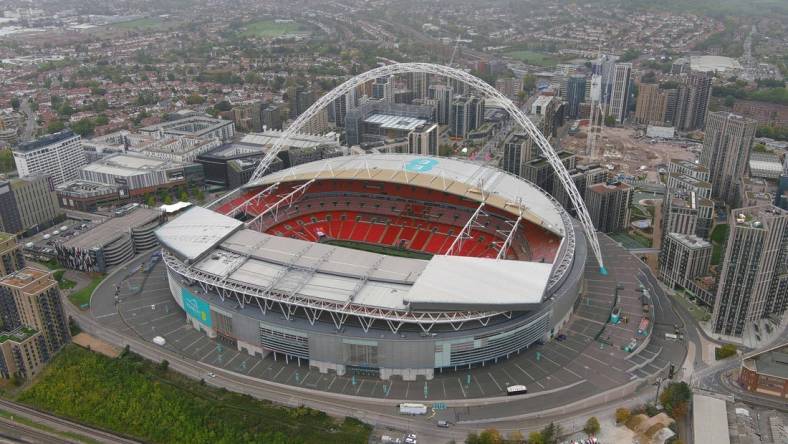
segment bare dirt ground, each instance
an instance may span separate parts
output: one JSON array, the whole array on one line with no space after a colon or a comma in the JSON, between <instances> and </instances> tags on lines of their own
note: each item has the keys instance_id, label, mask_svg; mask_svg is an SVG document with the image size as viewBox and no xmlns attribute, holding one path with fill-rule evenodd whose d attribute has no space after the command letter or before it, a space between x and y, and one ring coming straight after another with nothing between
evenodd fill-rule
<instances>
[{"instance_id":1,"label":"bare dirt ground","mask_svg":"<svg viewBox=\"0 0 788 444\"><path fill-rule=\"evenodd\" d=\"M597 155L593 158L586 157L586 131L581 131L577 135L567 137L562 139L562 147L578 154L578 161L582 163L590 163L594 162L613 165L616 172L622 171L629 175L646 174L649 181L655 182L659 180L657 169L658 165L666 164L671 160L695 160L696 154L691 151L691 147L685 148L678 142L655 141L655 143L651 143L651 139L644 136L638 137L638 132L632 127L605 127L597 141ZM638 171L642 166L646 166L646 171Z\"/></svg>"},{"instance_id":2,"label":"bare dirt ground","mask_svg":"<svg viewBox=\"0 0 788 444\"><path fill-rule=\"evenodd\" d=\"M106 342L85 333L79 333L71 339L76 344L89 349L100 353L111 358L119 357L121 350L118 348Z\"/></svg>"}]
</instances>

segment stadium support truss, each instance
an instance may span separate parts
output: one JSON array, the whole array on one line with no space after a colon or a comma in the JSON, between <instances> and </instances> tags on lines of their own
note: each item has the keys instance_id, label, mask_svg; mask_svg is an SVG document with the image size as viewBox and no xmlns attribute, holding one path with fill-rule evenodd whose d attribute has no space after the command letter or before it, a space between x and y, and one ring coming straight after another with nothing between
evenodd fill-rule
<instances>
[{"instance_id":1,"label":"stadium support truss","mask_svg":"<svg viewBox=\"0 0 788 444\"><path fill-rule=\"evenodd\" d=\"M607 274L603 261L596 232L582 197L560 159L545 137L519 108L510 100L486 82L466 72L446 66L426 63L397 63L379 67L358 75L346 81L320 98L294 121L274 144L253 173L249 183L257 182L263 177L285 143L301 130L315 115L338 98L348 93L358 86L381 77L411 73L423 73L441 76L461 81L480 92L486 97L494 98L503 106L513 119L535 142L554 170L572 202L602 273Z\"/></svg>"}]
</instances>

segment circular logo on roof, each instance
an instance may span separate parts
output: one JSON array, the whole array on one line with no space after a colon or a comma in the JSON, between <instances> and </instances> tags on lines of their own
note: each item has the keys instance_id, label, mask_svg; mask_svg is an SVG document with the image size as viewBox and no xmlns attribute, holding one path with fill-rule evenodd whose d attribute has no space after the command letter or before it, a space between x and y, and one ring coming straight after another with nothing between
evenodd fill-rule
<instances>
[{"instance_id":1,"label":"circular logo on roof","mask_svg":"<svg viewBox=\"0 0 788 444\"><path fill-rule=\"evenodd\" d=\"M421 173L429 171L433 169L438 163L437 159L425 158L417 158L411 160L405 164L405 170L409 172L416 172Z\"/></svg>"}]
</instances>

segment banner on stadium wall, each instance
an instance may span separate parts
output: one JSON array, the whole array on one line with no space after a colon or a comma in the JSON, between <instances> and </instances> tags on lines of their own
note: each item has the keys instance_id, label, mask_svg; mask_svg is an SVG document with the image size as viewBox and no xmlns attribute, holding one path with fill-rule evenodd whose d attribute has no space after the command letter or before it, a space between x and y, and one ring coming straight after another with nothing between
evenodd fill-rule
<instances>
[{"instance_id":1,"label":"banner on stadium wall","mask_svg":"<svg viewBox=\"0 0 788 444\"><path fill-rule=\"evenodd\" d=\"M184 308L188 315L197 320L202 324L209 328L212 327L212 321L210 311L210 305L204 301L196 297L187 290L182 288L182 300Z\"/></svg>"}]
</instances>

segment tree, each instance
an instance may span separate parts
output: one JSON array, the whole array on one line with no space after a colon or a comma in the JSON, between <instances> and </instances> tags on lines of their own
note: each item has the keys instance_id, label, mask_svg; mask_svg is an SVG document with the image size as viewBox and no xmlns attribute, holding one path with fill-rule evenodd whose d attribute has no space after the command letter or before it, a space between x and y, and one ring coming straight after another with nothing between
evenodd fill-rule
<instances>
[{"instance_id":1,"label":"tree","mask_svg":"<svg viewBox=\"0 0 788 444\"><path fill-rule=\"evenodd\" d=\"M625 51L618 61L623 63L624 62L628 62L634 60L640 56L641 55L641 51L637 49L631 48Z\"/></svg>"},{"instance_id":2,"label":"tree","mask_svg":"<svg viewBox=\"0 0 788 444\"><path fill-rule=\"evenodd\" d=\"M526 442L524 435L518 430L516 430L509 433L506 440L505 441L507 444L511 443L512 444L525 444Z\"/></svg>"},{"instance_id":3,"label":"tree","mask_svg":"<svg viewBox=\"0 0 788 444\"><path fill-rule=\"evenodd\" d=\"M621 424L626 423L629 419L631 415L631 413L629 409L625 408L618 408L615 412L616 423Z\"/></svg>"},{"instance_id":4,"label":"tree","mask_svg":"<svg viewBox=\"0 0 788 444\"><path fill-rule=\"evenodd\" d=\"M101 126L105 125L109 123L109 119L106 115L102 114L100 115L99 115L95 118L94 122L96 126Z\"/></svg>"},{"instance_id":5,"label":"tree","mask_svg":"<svg viewBox=\"0 0 788 444\"><path fill-rule=\"evenodd\" d=\"M89 136L94 132L95 124L92 119L88 118L83 118L77 122L72 125L71 129L77 134L83 137Z\"/></svg>"},{"instance_id":6,"label":"tree","mask_svg":"<svg viewBox=\"0 0 788 444\"><path fill-rule=\"evenodd\" d=\"M737 349L734 344L723 344L722 346L715 349L715 359L720 360L736 355Z\"/></svg>"},{"instance_id":7,"label":"tree","mask_svg":"<svg viewBox=\"0 0 788 444\"><path fill-rule=\"evenodd\" d=\"M692 394L688 385L684 382L673 382L666 387L660 395L659 399L666 412L675 419L676 419L687 413L689 407L689 403Z\"/></svg>"},{"instance_id":8,"label":"tree","mask_svg":"<svg viewBox=\"0 0 788 444\"><path fill-rule=\"evenodd\" d=\"M20 99L17 97L13 97L10 102L13 109L16 111L19 109L21 102L20 104Z\"/></svg>"},{"instance_id":9,"label":"tree","mask_svg":"<svg viewBox=\"0 0 788 444\"><path fill-rule=\"evenodd\" d=\"M168 194L164 197L163 202L166 205L170 205L174 202L172 202L172 197Z\"/></svg>"},{"instance_id":10,"label":"tree","mask_svg":"<svg viewBox=\"0 0 788 444\"><path fill-rule=\"evenodd\" d=\"M61 121L59 120L55 120L50 122L47 126L46 131L47 129L47 133L55 133L61 131L65 128L65 124Z\"/></svg>"},{"instance_id":11,"label":"tree","mask_svg":"<svg viewBox=\"0 0 788 444\"><path fill-rule=\"evenodd\" d=\"M11 149L0 149L0 173L7 173L13 171L15 168L15 163Z\"/></svg>"},{"instance_id":12,"label":"tree","mask_svg":"<svg viewBox=\"0 0 788 444\"><path fill-rule=\"evenodd\" d=\"M560 425L551 422L541 431L541 435L545 444L557 444L561 438L562 432Z\"/></svg>"},{"instance_id":13,"label":"tree","mask_svg":"<svg viewBox=\"0 0 788 444\"><path fill-rule=\"evenodd\" d=\"M591 416L586 422L583 429L584 433L589 436L593 436L599 433L600 429L600 424L598 420L595 416Z\"/></svg>"},{"instance_id":14,"label":"tree","mask_svg":"<svg viewBox=\"0 0 788 444\"><path fill-rule=\"evenodd\" d=\"M179 195L179 200L185 202L186 202L189 200L189 196L187 192L184 190L182 190Z\"/></svg>"},{"instance_id":15,"label":"tree","mask_svg":"<svg viewBox=\"0 0 788 444\"><path fill-rule=\"evenodd\" d=\"M536 76L532 74L526 74L523 78L523 89L528 92L529 92L533 91L536 87Z\"/></svg>"},{"instance_id":16,"label":"tree","mask_svg":"<svg viewBox=\"0 0 788 444\"><path fill-rule=\"evenodd\" d=\"M731 96L733 95L729 95L725 97L724 101L724 105L729 108L733 106L735 102L735 97Z\"/></svg>"},{"instance_id":17,"label":"tree","mask_svg":"<svg viewBox=\"0 0 788 444\"><path fill-rule=\"evenodd\" d=\"M616 118L614 116L610 115L606 115L604 121L605 126L615 126L616 122Z\"/></svg>"},{"instance_id":18,"label":"tree","mask_svg":"<svg viewBox=\"0 0 788 444\"><path fill-rule=\"evenodd\" d=\"M537 431L534 431L529 434L528 439L528 444L543 444L545 443L544 438L543 438L541 433Z\"/></svg>"},{"instance_id":19,"label":"tree","mask_svg":"<svg viewBox=\"0 0 788 444\"><path fill-rule=\"evenodd\" d=\"M167 370L169 366L169 362L165 359L159 363L159 368L161 371L165 371Z\"/></svg>"},{"instance_id":20,"label":"tree","mask_svg":"<svg viewBox=\"0 0 788 444\"><path fill-rule=\"evenodd\" d=\"M154 195L152 194L148 194L146 198L145 197L146 205L150 207L154 207L156 204L156 199Z\"/></svg>"},{"instance_id":21,"label":"tree","mask_svg":"<svg viewBox=\"0 0 788 444\"><path fill-rule=\"evenodd\" d=\"M470 432L467 436L465 442L467 444L480 444L479 437L475 432Z\"/></svg>"},{"instance_id":22,"label":"tree","mask_svg":"<svg viewBox=\"0 0 788 444\"><path fill-rule=\"evenodd\" d=\"M490 428L482 431L479 435L479 444L503 444L503 438L498 430L494 428Z\"/></svg>"},{"instance_id":23,"label":"tree","mask_svg":"<svg viewBox=\"0 0 788 444\"><path fill-rule=\"evenodd\" d=\"M186 99L186 103L189 105L196 105L203 104L205 101L205 97L202 96L196 93L191 93Z\"/></svg>"},{"instance_id":24,"label":"tree","mask_svg":"<svg viewBox=\"0 0 788 444\"><path fill-rule=\"evenodd\" d=\"M226 100L224 100L219 102L213 107L217 110L221 112L225 111L229 111L232 109L232 105Z\"/></svg>"}]
</instances>

